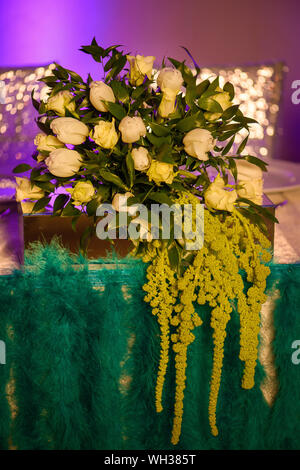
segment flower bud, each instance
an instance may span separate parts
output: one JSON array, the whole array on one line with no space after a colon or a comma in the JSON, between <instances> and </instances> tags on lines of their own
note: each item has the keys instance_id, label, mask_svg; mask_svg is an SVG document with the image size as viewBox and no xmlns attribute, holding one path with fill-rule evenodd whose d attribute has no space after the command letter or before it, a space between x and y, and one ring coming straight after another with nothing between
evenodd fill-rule
<instances>
[{"instance_id":1,"label":"flower bud","mask_svg":"<svg viewBox=\"0 0 300 470\"><path fill-rule=\"evenodd\" d=\"M151 162L151 158L146 148L142 147L137 147L139 148L134 148L132 151L132 157L134 162L134 166L135 170L142 171L143 171L147 170L150 166Z\"/></svg>"},{"instance_id":2,"label":"flower bud","mask_svg":"<svg viewBox=\"0 0 300 470\"><path fill-rule=\"evenodd\" d=\"M107 112L108 110L107 106L105 105L104 101L115 102L116 100L112 88L103 82L101 81L92 81L90 84L90 93L89 97L92 104L97 110L103 112Z\"/></svg>"},{"instance_id":3,"label":"flower bud","mask_svg":"<svg viewBox=\"0 0 300 470\"><path fill-rule=\"evenodd\" d=\"M122 141L125 143L132 143L138 141L141 137L146 135L146 128L143 121L141 117L133 117L125 116L121 121L119 125L119 129L121 133Z\"/></svg>"},{"instance_id":4,"label":"flower bud","mask_svg":"<svg viewBox=\"0 0 300 470\"><path fill-rule=\"evenodd\" d=\"M147 173L149 180L151 181L153 180L156 184L160 185L160 183L164 182L170 184L173 182L174 175L173 170L173 165L168 163L162 162L156 160L152 160L151 165Z\"/></svg>"},{"instance_id":5,"label":"flower bud","mask_svg":"<svg viewBox=\"0 0 300 470\"><path fill-rule=\"evenodd\" d=\"M138 86L142 84L146 75L150 80L151 78L153 65L155 58L154 56L145 56L139 55L135 56L127 55L126 57L130 64L130 73L129 78L130 84L134 86Z\"/></svg>"},{"instance_id":6,"label":"flower bud","mask_svg":"<svg viewBox=\"0 0 300 470\"><path fill-rule=\"evenodd\" d=\"M61 177L69 177L74 176L74 174L78 172L82 163L81 156L77 151L65 148L61 149L57 149L51 152L48 158L46 158L45 162L49 170L54 176Z\"/></svg>"},{"instance_id":7,"label":"flower bud","mask_svg":"<svg viewBox=\"0 0 300 470\"><path fill-rule=\"evenodd\" d=\"M66 90L61 90L63 91L60 91L56 94L48 99L46 103L46 110L51 110L53 111L60 116L65 116L65 109L67 109L71 112L74 113L76 109L76 105L74 101L71 101L74 97L70 91Z\"/></svg>"},{"instance_id":8,"label":"flower bud","mask_svg":"<svg viewBox=\"0 0 300 470\"><path fill-rule=\"evenodd\" d=\"M50 127L54 134L56 134L60 141L66 144L79 145L83 143L86 139L89 133L89 128L85 124L78 120L74 118L68 117L63 118L59 118L55 119L51 122Z\"/></svg>"},{"instance_id":9,"label":"flower bud","mask_svg":"<svg viewBox=\"0 0 300 470\"><path fill-rule=\"evenodd\" d=\"M225 185L224 180L218 174L214 181L210 184L208 188L204 194L205 203L208 208L219 210L226 210L232 212L234 208L234 203L237 198L237 192L234 190L228 190L224 189Z\"/></svg>"},{"instance_id":10,"label":"flower bud","mask_svg":"<svg viewBox=\"0 0 300 470\"><path fill-rule=\"evenodd\" d=\"M214 139L209 131L205 129L196 128L188 132L183 139L184 148L187 154L200 160L204 161L208 160L208 152L213 150L215 143Z\"/></svg>"},{"instance_id":11,"label":"flower bud","mask_svg":"<svg viewBox=\"0 0 300 470\"><path fill-rule=\"evenodd\" d=\"M102 147L108 149L112 149L117 143L119 138L118 134L115 129L115 121L113 118L112 122L106 121L100 121L94 128L92 135L92 137L97 144Z\"/></svg>"}]
</instances>

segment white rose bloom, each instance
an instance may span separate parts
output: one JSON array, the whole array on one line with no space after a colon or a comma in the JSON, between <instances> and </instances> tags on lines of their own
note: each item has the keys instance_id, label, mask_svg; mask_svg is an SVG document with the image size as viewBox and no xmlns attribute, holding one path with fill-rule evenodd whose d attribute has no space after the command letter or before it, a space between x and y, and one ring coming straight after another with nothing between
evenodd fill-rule
<instances>
[{"instance_id":1,"label":"white rose bloom","mask_svg":"<svg viewBox=\"0 0 300 470\"><path fill-rule=\"evenodd\" d=\"M89 97L92 104L97 110L103 112L107 112L108 110L107 106L105 105L103 101L115 102L116 100L112 88L103 82L101 81L92 81L90 84L90 93Z\"/></svg>"},{"instance_id":2,"label":"white rose bloom","mask_svg":"<svg viewBox=\"0 0 300 470\"><path fill-rule=\"evenodd\" d=\"M17 182L16 191L16 200L18 201L22 201L26 199L38 200L44 197L44 191L36 185L32 185L31 181L28 178L16 177L16 184Z\"/></svg>"},{"instance_id":3,"label":"white rose bloom","mask_svg":"<svg viewBox=\"0 0 300 470\"><path fill-rule=\"evenodd\" d=\"M34 206L36 202L37 201L31 202L33 201L25 201L21 203L22 210L23 214L31 214Z\"/></svg>"},{"instance_id":4,"label":"white rose bloom","mask_svg":"<svg viewBox=\"0 0 300 470\"><path fill-rule=\"evenodd\" d=\"M128 198L135 196L129 192L124 193L126 194L117 193L113 198L112 203L112 207L114 208L116 212L128 212L129 215L135 215L137 209L133 206L127 206L127 202Z\"/></svg>"},{"instance_id":5,"label":"white rose bloom","mask_svg":"<svg viewBox=\"0 0 300 470\"><path fill-rule=\"evenodd\" d=\"M79 181L72 189L68 189L68 191L71 195L73 200L73 204L76 206L82 205L87 203L91 201L95 193L95 189L93 185L90 181Z\"/></svg>"},{"instance_id":6,"label":"white rose bloom","mask_svg":"<svg viewBox=\"0 0 300 470\"><path fill-rule=\"evenodd\" d=\"M153 65L155 58L154 56L145 56L139 55L135 56L127 55L126 57L130 64L130 71L129 80L132 86L138 86L142 84L146 75L150 80L151 78Z\"/></svg>"},{"instance_id":7,"label":"white rose bloom","mask_svg":"<svg viewBox=\"0 0 300 470\"><path fill-rule=\"evenodd\" d=\"M239 196L250 200L259 205L263 204L262 203L263 191L263 173L261 169L257 166L245 160L236 160L237 169L238 173L238 184L243 187L237 191Z\"/></svg>"},{"instance_id":8,"label":"white rose bloom","mask_svg":"<svg viewBox=\"0 0 300 470\"><path fill-rule=\"evenodd\" d=\"M77 151L65 148L61 149L57 149L51 152L48 158L46 158L45 162L49 170L54 176L63 177L69 177L74 176L74 174L78 172L82 163L81 156Z\"/></svg>"},{"instance_id":9,"label":"white rose bloom","mask_svg":"<svg viewBox=\"0 0 300 470\"><path fill-rule=\"evenodd\" d=\"M162 100L158 109L159 115L164 118L169 116L169 114L173 113L175 109L175 103L176 97L180 90L183 83L183 78L181 72L178 70L170 67L166 67L160 71L157 79L157 83L161 90L163 94Z\"/></svg>"},{"instance_id":10,"label":"white rose bloom","mask_svg":"<svg viewBox=\"0 0 300 470\"><path fill-rule=\"evenodd\" d=\"M119 129L122 135L122 141L125 143L132 143L138 141L141 137L146 135L146 128L143 121L141 117L133 117L125 116L121 121L119 125Z\"/></svg>"},{"instance_id":11,"label":"white rose bloom","mask_svg":"<svg viewBox=\"0 0 300 470\"><path fill-rule=\"evenodd\" d=\"M246 180L240 180L239 179L238 184L242 186L242 188L237 190L239 197L246 198L250 200L256 204L260 205L262 204L263 190L263 179L261 178L256 178L258 179Z\"/></svg>"},{"instance_id":12,"label":"white rose bloom","mask_svg":"<svg viewBox=\"0 0 300 470\"><path fill-rule=\"evenodd\" d=\"M86 139L89 133L89 128L85 124L78 120L74 118L68 117L63 118L59 118L55 119L51 122L50 127L54 134L56 134L60 141L66 144L79 145L83 143Z\"/></svg>"},{"instance_id":13,"label":"white rose bloom","mask_svg":"<svg viewBox=\"0 0 300 470\"><path fill-rule=\"evenodd\" d=\"M263 174L262 170L256 165L253 164L245 160L236 160L236 164L238 173L239 180L240 179L245 181L259 178L262 178Z\"/></svg>"},{"instance_id":14,"label":"white rose bloom","mask_svg":"<svg viewBox=\"0 0 300 470\"><path fill-rule=\"evenodd\" d=\"M95 126L93 130L92 137L97 144L102 147L106 149L112 149L118 143L119 136L115 129L115 121L113 117L112 122L106 121L101 121Z\"/></svg>"},{"instance_id":15,"label":"white rose bloom","mask_svg":"<svg viewBox=\"0 0 300 470\"><path fill-rule=\"evenodd\" d=\"M59 115L61 116L65 116L65 109L67 109L71 112L75 112L76 106L75 101L70 102L74 97L70 91L66 90L61 90L63 91L60 91L56 94L48 99L46 103L46 108L47 110L51 110L55 112Z\"/></svg>"},{"instance_id":16,"label":"white rose bloom","mask_svg":"<svg viewBox=\"0 0 300 470\"><path fill-rule=\"evenodd\" d=\"M40 151L49 151L49 152L58 148L60 148L64 147L64 144L54 136L41 133L40 133L38 134L37 134L34 140L34 144L37 146L37 150Z\"/></svg>"},{"instance_id":17,"label":"white rose bloom","mask_svg":"<svg viewBox=\"0 0 300 470\"><path fill-rule=\"evenodd\" d=\"M213 150L215 143L215 141L209 131L205 129L196 128L188 132L183 139L184 148L187 154L200 160L204 161L208 160L208 152Z\"/></svg>"},{"instance_id":18,"label":"white rose bloom","mask_svg":"<svg viewBox=\"0 0 300 470\"><path fill-rule=\"evenodd\" d=\"M146 148L142 147L137 147L139 148L134 148L131 153L132 153L132 157L134 162L134 168L139 171L143 171L147 170L150 166L151 162L151 158Z\"/></svg>"},{"instance_id":19,"label":"white rose bloom","mask_svg":"<svg viewBox=\"0 0 300 470\"><path fill-rule=\"evenodd\" d=\"M157 78L157 84L161 89L163 92L167 89L169 89L175 92L176 90L176 94L179 92L181 87L183 83L183 79L182 75L180 71L174 68L170 67L166 67L161 70Z\"/></svg>"},{"instance_id":20,"label":"white rose bloom","mask_svg":"<svg viewBox=\"0 0 300 470\"><path fill-rule=\"evenodd\" d=\"M226 210L232 212L234 208L234 203L237 198L237 192L234 190L228 191L225 189L225 185L224 181L219 174L218 174L214 181L210 184L208 188L204 194L205 203L208 208L219 210Z\"/></svg>"},{"instance_id":21,"label":"white rose bloom","mask_svg":"<svg viewBox=\"0 0 300 470\"><path fill-rule=\"evenodd\" d=\"M138 237L142 240L146 240L147 242L151 242L153 238L153 237L151 233L151 227L149 223L145 220L139 217L135 217L131 222L133 224L139 225L139 229L140 237Z\"/></svg>"}]
</instances>

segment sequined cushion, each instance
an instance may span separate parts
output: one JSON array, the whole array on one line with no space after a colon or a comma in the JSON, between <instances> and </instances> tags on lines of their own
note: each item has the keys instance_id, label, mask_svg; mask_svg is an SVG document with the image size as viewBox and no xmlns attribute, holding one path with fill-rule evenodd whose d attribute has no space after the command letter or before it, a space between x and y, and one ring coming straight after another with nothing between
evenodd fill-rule
<instances>
[{"instance_id":1,"label":"sequined cushion","mask_svg":"<svg viewBox=\"0 0 300 470\"><path fill-rule=\"evenodd\" d=\"M10 174L12 170L18 163L25 162L31 163L31 156L35 149L33 141L38 129L35 120L37 113L32 105L31 98L31 93L34 88L35 98L40 99L46 94L47 89L42 82L38 82L39 79L50 74L55 65L51 64L46 66L14 68L8 69L0 68L0 174Z\"/></svg>"}]
</instances>

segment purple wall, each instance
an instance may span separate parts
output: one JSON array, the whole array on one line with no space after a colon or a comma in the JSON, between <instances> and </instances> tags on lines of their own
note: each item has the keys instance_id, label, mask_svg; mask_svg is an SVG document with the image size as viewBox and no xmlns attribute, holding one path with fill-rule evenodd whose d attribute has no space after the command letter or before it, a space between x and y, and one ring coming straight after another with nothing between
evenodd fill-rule
<instances>
[{"instance_id":1,"label":"purple wall","mask_svg":"<svg viewBox=\"0 0 300 470\"><path fill-rule=\"evenodd\" d=\"M97 68L88 56L78 51L80 45L89 44L94 34L100 44L108 45L121 43L129 51L146 55L155 55L159 61L165 55L181 58L185 58L185 53L178 47L183 44L190 49L200 65L244 64L282 60L288 65L289 71L286 75L283 98L279 153L279 158L300 161L299 141L300 123L300 105L291 104L291 85L294 80L300 80L300 62L298 52L300 33L300 0L251 0L244 2L237 0L216 0L212 2L197 0L153 0L149 2L117 0L52 0L48 2L36 0L0 0L0 66L44 64L54 60L83 74L91 71L94 79L101 78Z\"/></svg>"}]
</instances>

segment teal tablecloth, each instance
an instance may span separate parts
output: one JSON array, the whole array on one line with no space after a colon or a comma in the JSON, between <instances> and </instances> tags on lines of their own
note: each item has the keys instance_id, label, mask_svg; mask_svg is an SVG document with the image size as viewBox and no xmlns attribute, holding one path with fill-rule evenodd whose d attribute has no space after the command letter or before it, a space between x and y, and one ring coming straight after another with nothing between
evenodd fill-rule
<instances>
[{"instance_id":1,"label":"teal tablecloth","mask_svg":"<svg viewBox=\"0 0 300 470\"><path fill-rule=\"evenodd\" d=\"M170 443L174 398L174 380L172 364L169 368L164 395L164 411L157 415L154 405L154 393L159 354L159 329L148 305L144 303L142 286L145 280L145 265L139 260L124 260L110 264L104 259L102 268L90 271L86 267L76 267L66 252L52 246L37 249L28 257L25 271L6 277L0 277L1 300L0 307L0 338L6 345L6 364L0 364L0 448L39 449L173 449ZM212 357L212 345L209 308L202 308L200 313L205 322L197 331L196 339L189 349L182 433L177 449L300 449L300 365L292 363L292 343L300 338L300 265L273 265L268 287L276 285L280 292L274 313L276 334L274 343L275 363L280 387L274 406L270 408L265 401L260 389L263 372L262 366L257 368L255 388L249 391L240 389L242 366L238 358L239 347L238 314L234 314L228 328L223 371L217 414L219 437L212 437L208 422L208 399Z\"/></svg>"}]
</instances>

